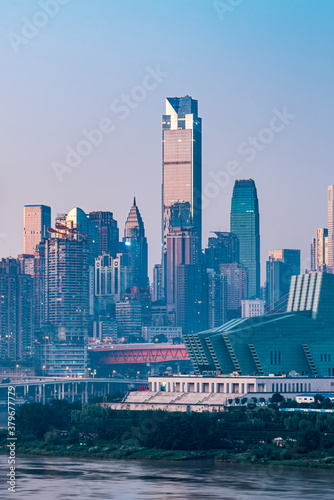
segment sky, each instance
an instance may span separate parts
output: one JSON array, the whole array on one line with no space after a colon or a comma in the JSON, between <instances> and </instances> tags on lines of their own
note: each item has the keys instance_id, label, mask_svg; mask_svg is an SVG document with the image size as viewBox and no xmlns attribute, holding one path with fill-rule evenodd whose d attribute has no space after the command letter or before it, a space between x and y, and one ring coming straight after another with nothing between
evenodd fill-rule
<instances>
[{"instance_id":1,"label":"sky","mask_svg":"<svg viewBox=\"0 0 334 500\"><path fill-rule=\"evenodd\" d=\"M330 0L215 0L140 0L1 0L0 32L1 94L0 135L1 188L0 207L0 258L22 253L22 213L24 204L44 204L52 206L52 218L77 206L85 211L108 210L113 212L123 236L125 221L135 195L145 225L149 246L149 268L160 261L161 229L161 121L166 97L189 95L198 100L203 126L203 246L212 230L229 230L231 196L235 179L253 178L257 186L260 210L262 283L268 250L279 248L301 248L303 268L310 265L310 243L317 227L327 227L327 186L334 183L332 151L334 89L334 3Z\"/></svg>"}]
</instances>

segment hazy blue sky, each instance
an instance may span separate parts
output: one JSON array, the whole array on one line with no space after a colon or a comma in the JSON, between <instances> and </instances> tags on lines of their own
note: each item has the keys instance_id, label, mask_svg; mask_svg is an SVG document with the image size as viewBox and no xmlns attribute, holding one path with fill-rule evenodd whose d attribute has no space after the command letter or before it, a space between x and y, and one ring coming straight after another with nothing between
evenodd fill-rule
<instances>
[{"instance_id":1,"label":"hazy blue sky","mask_svg":"<svg viewBox=\"0 0 334 500\"><path fill-rule=\"evenodd\" d=\"M229 161L237 160L243 169L237 178L254 178L258 189L261 223L261 260L263 265L270 248L302 248L302 261L307 265L310 241L316 228L327 226L327 186L334 183L333 155L334 53L334 2L330 0L229 0L218 2L202 0L140 0L78 0L62 1L57 12L41 15L41 2L30 0L1 0L0 9L1 105L0 138L1 180L0 257L22 253L22 208L24 204L51 204L53 217L59 212L67 212L76 205L86 211L111 210L118 221L121 235L134 194L143 217L148 237L150 268L160 260L161 182L161 118L165 96L182 96L188 94L199 101L199 113L203 120L203 185L213 194L210 173L224 171ZM79 165L63 175L63 182L59 182L52 166L55 161L64 163L67 146L74 148L84 137L82 131L96 128L105 117L113 121L114 129ZM212 230L229 230L230 202L235 176L208 201L203 211L203 244ZM275 109L281 112L284 108L296 117L271 137L261 130L270 124ZM142 98L122 121L123 113L111 111L112 103L132 91ZM259 133L268 142L251 162L249 155L238 152L240 144ZM155 69L158 65L165 74L156 87L141 94L137 87L148 81L148 68ZM220 5L220 15L214 7Z\"/></svg>"}]
</instances>

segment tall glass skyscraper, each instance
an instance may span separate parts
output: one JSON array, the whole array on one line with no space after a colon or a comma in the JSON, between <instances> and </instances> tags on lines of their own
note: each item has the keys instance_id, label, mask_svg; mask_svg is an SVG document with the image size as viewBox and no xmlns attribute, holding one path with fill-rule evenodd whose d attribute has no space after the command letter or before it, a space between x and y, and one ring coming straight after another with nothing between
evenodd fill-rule
<instances>
[{"instance_id":1,"label":"tall glass skyscraper","mask_svg":"<svg viewBox=\"0 0 334 500\"><path fill-rule=\"evenodd\" d=\"M248 298L252 299L260 297L260 245L259 222L259 212L257 192L255 182L251 179L247 180L236 180L233 192L231 208L231 230L239 239L240 264L243 264L248 270Z\"/></svg>"},{"instance_id":2,"label":"tall glass skyscraper","mask_svg":"<svg viewBox=\"0 0 334 500\"><path fill-rule=\"evenodd\" d=\"M333 273L334 259L334 185L330 185L328 188L328 268L328 272Z\"/></svg>"},{"instance_id":3,"label":"tall glass skyscraper","mask_svg":"<svg viewBox=\"0 0 334 500\"><path fill-rule=\"evenodd\" d=\"M195 229L198 245L197 253L200 253L201 245L202 221L201 196L202 158L202 124L198 114L198 102L189 96L178 98L166 98L166 114L162 116L162 231L163 267L165 268L165 257L167 242L167 235L170 231L173 208L177 204L190 203L191 223ZM165 277L165 269L162 277Z\"/></svg>"},{"instance_id":4,"label":"tall glass skyscraper","mask_svg":"<svg viewBox=\"0 0 334 500\"><path fill-rule=\"evenodd\" d=\"M123 242L127 252L130 256L132 261L132 286L144 288L148 287L148 248L143 221L137 205L136 204L136 200L134 197L134 201L128 216L125 226Z\"/></svg>"}]
</instances>

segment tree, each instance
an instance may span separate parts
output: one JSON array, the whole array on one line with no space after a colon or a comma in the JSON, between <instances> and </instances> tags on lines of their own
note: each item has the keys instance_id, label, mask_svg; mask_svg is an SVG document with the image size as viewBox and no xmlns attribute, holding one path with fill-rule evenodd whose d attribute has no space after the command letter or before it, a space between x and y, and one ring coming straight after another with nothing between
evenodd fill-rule
<instances>
[{"instance_id":1,"label":"tree","mask_svg":"<svg viewBox=\"0 0 334 500\"><path fill-rule=\"evenodd\" d=\"M156 343L167 343L168 341L167 337L163 334L160 334L155 337L154 336L153 342Z\"/></svg>"},{"instance_id":2,"label":"tree","mask_svg":"<svg viewBox=\"0 0 334 500\"><path fill-rule=\"evenodd\" d=\"M256 405L256 404L258 400L256 397L252 397L252 400L255 405Z\"/></svg>"},{"instance_id":3,"label":"tree","mask_svg":"<svg viewBox=\"0 0 334 500\"><path fill-rule=\"evenodd\" d=\"M241 404L244 405L247 403L247 399L245 396L243 399L242 397Z\"/></svg>"},{"instance_id":4,"label":"tree","mask_svg":"<svg viewBox=\"0 0 334 500\"><path fill-rule=\"evenodd\" d=\"M285 398L279 393L274 393L272 397L270 398L270 402L275 404L279 404L285 401Z\"/></svg>"},{"instance_id":5,"label":"tree","mask_svg":"<svg viewBox=\"0 0 334 500\"><path fill-rule=\"evenodd\" d=\"M235 398L235 404L238 405L240 404L240 398L236 397L238 398Z\"/></svg>"}]
</instances>

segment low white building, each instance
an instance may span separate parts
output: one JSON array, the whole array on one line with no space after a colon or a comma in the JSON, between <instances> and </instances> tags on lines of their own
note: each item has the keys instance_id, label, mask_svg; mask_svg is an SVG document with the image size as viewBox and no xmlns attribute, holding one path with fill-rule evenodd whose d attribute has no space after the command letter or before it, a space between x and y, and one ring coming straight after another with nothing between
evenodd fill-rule
<instances>
[{"instance_id":1,"label":"low white building","mask_svg":"<svg viewBox=\"0 0 334 500\"><path fill-rule=\"evenodd\" d=\"M247 299L245 300L241 300L242 314L242 318L246 318L251 317L262 315L264 314L264 300L260 299L256 299L252 300L251 299Z\"/></svg>"},{"instance_id":2,"label":"low white building","mask_svg":"<svg viewBox=\"0 0 334 500\"><path fill-rule=\"evenodd\" d=\"M156 337L160 335L164 335L167 339L167 341L171 341L175 338L182 338L182 327L159 326L148 326L150 327L144 326L146 327L142 327L142 337L148 342L152 342Z\"/></svg>"}]
</instances>

